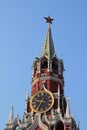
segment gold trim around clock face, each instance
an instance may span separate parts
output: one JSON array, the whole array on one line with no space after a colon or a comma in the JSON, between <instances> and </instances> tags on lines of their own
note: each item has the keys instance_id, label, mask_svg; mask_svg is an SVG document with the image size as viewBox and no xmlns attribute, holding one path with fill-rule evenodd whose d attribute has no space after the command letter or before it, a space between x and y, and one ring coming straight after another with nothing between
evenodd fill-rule
<instances>
[{"instance_id":1,"label":"gold trim around clock face","mask_svg":"<svg viewBox=\"0 0 87 130\"><path fill-rule=\"evenodd\" d=\"M48 91L43 90L36 93L36 94L31 97L30 101L30 105L31 109L35 112L43 113L49 111L52 107L54 103L54 98L51 92L47 90Z\"/></svg>"}]
</instances>

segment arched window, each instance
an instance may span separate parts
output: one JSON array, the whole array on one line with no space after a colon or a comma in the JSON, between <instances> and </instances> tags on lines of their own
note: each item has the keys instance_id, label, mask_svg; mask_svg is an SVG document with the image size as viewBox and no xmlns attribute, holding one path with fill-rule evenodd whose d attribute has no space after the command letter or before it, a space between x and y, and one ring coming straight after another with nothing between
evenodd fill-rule
<instances>
[{"instance_id":1,"label":"arched window","mask_svg":"<svg viewBox=\"0 0 87 130\"><path fill-rule=\"evenodd\" d=\"M59 121L56 127L56 130L64 130L64 126L62 121Z\"/></svg>"},{"instance_id":2,"label":"arched window","mask_svg":"<svg viewBox=\"0 0 87 130\"><path fill-rule=\"evenodd\" d=\"M34 69L34 73L36 73L37 69L37 64L35 64Z\"/></svg>"},{"instance_id":3,"label":"arched window","mask_svg":"<svg viewBox=\"0 0 87 130\"><path fill-rule=\"evenodd\" d=\"M41 68L43 69L48 68L48 64L47 60L43 60L45 61L42 61Z\"/></svg>"},{"instance_id":4,"label":"arched window","mask_svg":"<svg viewBox=\"0 0 87 130\"><path fill-rule=\"evenodd\" d=\"M58 72L58 64L56 60L54 59L52 62L52 69L55 74L59 73Z\"/></svg>"},{"instance_id":5,"label":"arched window","mask_svg":"<svg viewBox=\"0 0 87 130\"><path fill-rule=\"evenodd\" d=\"M56 62L54 60L52 63L52 68L54 69L58 69L58 66Z\"/></svg>"}]
</instances>

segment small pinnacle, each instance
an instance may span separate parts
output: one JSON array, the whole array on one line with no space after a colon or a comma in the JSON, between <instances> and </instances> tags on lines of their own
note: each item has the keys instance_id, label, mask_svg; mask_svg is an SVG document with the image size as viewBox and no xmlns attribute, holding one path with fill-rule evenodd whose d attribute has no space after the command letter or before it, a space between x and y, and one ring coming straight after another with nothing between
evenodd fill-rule
<instances>
[{"instance_id":1,"label":"small pinnacle","mask_svg":"<svg viewBox=\"0 0 87 130\"><path fill-rule=\"evenodd\" d=\"M68 103L70 100L70 96L67 97Z\"/></svg>"}]
</instances>

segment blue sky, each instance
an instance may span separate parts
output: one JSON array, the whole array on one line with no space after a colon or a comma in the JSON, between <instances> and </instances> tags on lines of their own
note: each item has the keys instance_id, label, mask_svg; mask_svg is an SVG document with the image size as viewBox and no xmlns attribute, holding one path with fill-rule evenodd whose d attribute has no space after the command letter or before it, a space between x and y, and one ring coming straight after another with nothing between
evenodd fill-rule
<instances>
[{"instance_id":1,"label":"blue sky","mask_svg":"<svg viewBox=\"0 0 87 130\"><path fill-rule=\"evenodd\" d=\"M38 1L32 0L0 0L0 108L0 130L4 130L6 122L8 118L12 103L14 102L14 116L16 117L17 113L22 118L25 107L25 97L26 89L28 89L31 95L31 78L32 72L31 67L35 56L41 57L40 56L47 29L47 25L42 17L49 15L55 19L51 27L52 29L52 33L54 44L57 54L58 58L63 58L64 62L65 70L64 74L65 82L65 95L71 97L70 103L71 113L75 118L77 122L80 120L81 130L86 130L87 118L87 100L86 102L87 96L87 1L85 0L36 0Z\"/></svg>"}]
</instances>

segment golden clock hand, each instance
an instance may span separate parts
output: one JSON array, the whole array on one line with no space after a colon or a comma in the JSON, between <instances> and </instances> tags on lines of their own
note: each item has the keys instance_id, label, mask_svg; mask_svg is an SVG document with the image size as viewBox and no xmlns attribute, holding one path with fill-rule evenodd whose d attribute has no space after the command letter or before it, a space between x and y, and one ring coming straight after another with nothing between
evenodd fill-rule
<instances>
[{"instance_id":1,"label":"golden clock hand","mask_svg":"<svg viewBox=\"0 0 87 130\"><path fill-rule=\"evenodd\" d=\"M36 109L38 110L41 105L44 101L44 100L43 98L40 102L40 103Z\"/></svg>"},{"instance_id":2,"label":"golden clock hand","mask_svg":"<svg viewBox=\"0 0 87 130\"><path fill-rule=\"evenodd\" d=\"M45 102L44 99L40 100L35 99L37 100L34 101L39 102Z\"/></svg>"},{"instance_id":3,"label":"golden clock hand","mask_svg":"<svg viewBox=\"0 0 87 130\"><path fill-rule=\"evenodd\" d=\"M34 100L37 102L41 102L41 100L36 100L38 99Z\"/></svg>"}]
</instances>

